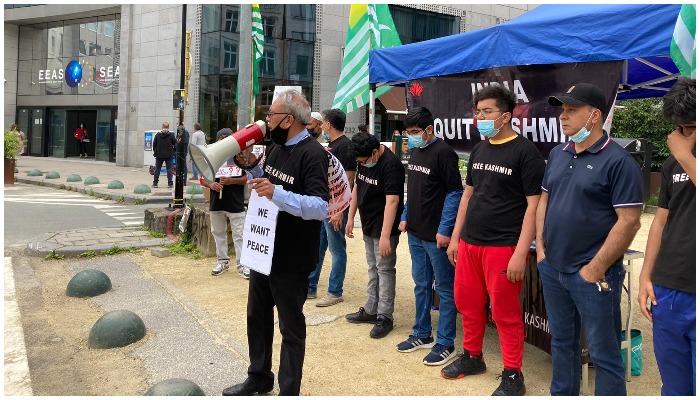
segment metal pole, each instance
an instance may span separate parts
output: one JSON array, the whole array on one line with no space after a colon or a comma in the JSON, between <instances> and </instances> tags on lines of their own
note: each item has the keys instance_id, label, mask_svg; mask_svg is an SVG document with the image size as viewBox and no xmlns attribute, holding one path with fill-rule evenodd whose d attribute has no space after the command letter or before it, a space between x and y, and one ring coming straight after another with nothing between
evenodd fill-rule
<instances>
[{"instance_id":1,"label":"metal pole","mask_svg":"<svg viewBox=\"0 0 700 400\"><path fill-rule=\"evenodd\" d=\"M375 111L375 96L376 84L370 84L370 90L369 113L369 125L368 132L369 132L379 139L376 132L374 127Z\"/></svg>"},{"instance_id":2,"label":"metal pole","mask_svg":"<svg viewBox=\"0 0 700 400\"><path fill-rule=\"evenodd\" d=\"M237 129L240 129L252 122L251 116L252 104L251 106L252 88L252 8L250 4L240 4L239 30L240 34L239 65L238 82L238 99L239 99L237 116L238 124Z\"/></svg>"},{"instance_id":3,"label":"metal pole","mask_svg":"<svg viewBox=\"0 0 700 400\"><path fill-rule=\"evenodd\" d=\"M175 191L173 201L173 209L184 208L184 200L183 189L185 180L184 177L185 151L182 135L183 133L179 128L180 124L184 125L184 108L179 111L179 117L176 138L177 138L176 153L176 168ZM187 5L183 3L182 10L182 19L181 24L182 28L181 37L181 53L180 76L180 89L184 89L185 85L185 69L186 47L186 31Z\"/></svg>"}]
</instances>

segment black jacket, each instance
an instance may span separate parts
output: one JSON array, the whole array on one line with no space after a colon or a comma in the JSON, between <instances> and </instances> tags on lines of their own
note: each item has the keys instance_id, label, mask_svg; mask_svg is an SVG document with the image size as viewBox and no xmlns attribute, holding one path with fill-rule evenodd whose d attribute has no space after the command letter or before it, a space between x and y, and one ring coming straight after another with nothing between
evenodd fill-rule
<instances>
[{"instance_id":1,"label":"black jacket","mask_svg":"<svg viewBox=\"0 0 700 400\"><path fill-rule=\"evenodd\" d=\"M154 157L167 159L173 157L175 153L175 149L176 141L175 137L173 133L166 130L162 130L156 134L153 140L153 147Z\"/></svg>"}]
</instances>

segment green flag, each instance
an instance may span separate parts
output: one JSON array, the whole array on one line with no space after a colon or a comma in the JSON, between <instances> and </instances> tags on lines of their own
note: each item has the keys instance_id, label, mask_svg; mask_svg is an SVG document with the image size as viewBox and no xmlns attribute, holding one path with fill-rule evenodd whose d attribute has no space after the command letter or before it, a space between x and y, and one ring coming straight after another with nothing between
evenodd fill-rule
<instances>
[{"instance_id":1,"label":"green flag","mask_svg":"<svg viewBox=\"0 0 700 400\"><path fill-rule=\"evenodd\" d=\"M695 5L689 4L684 4L681 7L674 31L671 43L670 50L671 57L678 68L682 76L691 78L695 78L696 64L696 48L695 41L696 19L696 9Z\"/></svg>"},{"instance_id":2,"label":"green flag","mask_svg":"<svg viewBox=\"0 0 700 400\"><path fill-rule=\"evenodd\" d=\"M258 4L252 4L252 80L251 103L251 113L254 119L255 102L254 101L255 97L259 92L258 73L259 75L259 64L263 57L264 39L264 33L260 11ZM237 85L236 96L236 103L239 103L239 85Z\"/></svg>"},{"instance_id":3,"label":"green flag","mask_svg":"<svg viewBox=\"0 0 700 400\"><path fill-rule=\"evenodd\" d=\"M349 24L341 71L332 108L338 108L348 113L369 103L369 54L371 49L386 48L401 45L400 40L387 5L383 4L353 4L350 11ZM376 90L376 97L380 96L388 91L390 87L383 87Z\"/></svg>"}]
</instances>

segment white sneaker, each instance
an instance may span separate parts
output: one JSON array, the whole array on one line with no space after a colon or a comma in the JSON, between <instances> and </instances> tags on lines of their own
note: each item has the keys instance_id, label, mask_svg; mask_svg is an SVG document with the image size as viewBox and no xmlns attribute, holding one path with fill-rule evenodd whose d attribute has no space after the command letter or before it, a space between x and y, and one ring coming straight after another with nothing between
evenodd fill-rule
<instances>
[{"instance_id":1,"label":"white sneaker","mask_svg":"<svg viewBox=\"0 0 700 400\"><path fill-rule=\"evenodd\" d=\"M229 269L229 263L226 261L219 261L216 266L211 272L211 274L216 276L220 275L224 272Z\"/></svg>"},{"instance_id":2,"label":"white sneaker","mask_svg":"<svg viewBox=\"0 0 700 400\"><path fill-rule=\"evenodd\" d=\"M245 279L249 279L250 277L250 270L249 268L242 265L239 265L238 268L238 272L241 277Z\"/></svg>"}]
</instances>

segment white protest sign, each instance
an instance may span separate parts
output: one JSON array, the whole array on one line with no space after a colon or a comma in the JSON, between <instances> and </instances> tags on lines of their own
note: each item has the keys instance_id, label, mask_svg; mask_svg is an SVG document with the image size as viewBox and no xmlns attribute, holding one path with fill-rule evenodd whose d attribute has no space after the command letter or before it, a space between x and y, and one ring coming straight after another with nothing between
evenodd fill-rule
<instances>
[{"instance_id":1,"label":"white protest sign","mask_svg":"<svg viewBox=\"0 0 700 400\"><path fill-rule=\"evenodd\" d=\"M302 87L300 86L275 86L273 94L273 98L272 100L273 104L274 102L279 96L282 92L289 90L294 90L301 94L303 94Z\"/></svg>"},{"instance_id":2,"label":"white protest sign","mask_svg":"<svg viewBox=\"0 0 700 400\"><path fill-rule=\"evenodd\" d=\"M258 196L257 192L253 190L249 199L249 203L244 225L243 240L243 245L240 262L244 265L256 271L265 275L270 275L273 254L276 229L276 224L279 208L273 203L265 197Z\"/></svg>"},{"instance_id":3,"label":"white protest sign","mask_svg":"<svg viewBox=\"0 0 700 400\"><path fill-rule=\"evenodd\" d=\"M346 173L340 161L328 151L329 158L328 181L330 197L328 207L328 217L343 212L350 204L352 194L350 188Z\"/></svg>"}]
</instances>

